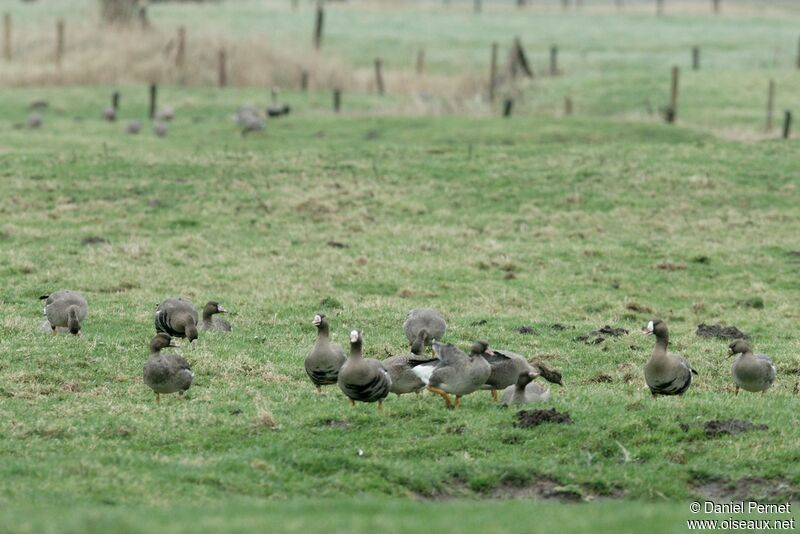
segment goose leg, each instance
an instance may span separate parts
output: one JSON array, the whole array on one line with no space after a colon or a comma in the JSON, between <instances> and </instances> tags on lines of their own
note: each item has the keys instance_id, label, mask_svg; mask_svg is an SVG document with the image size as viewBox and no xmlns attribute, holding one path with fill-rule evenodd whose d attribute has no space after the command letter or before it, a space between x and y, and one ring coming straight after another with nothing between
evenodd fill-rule
<instances>
[{"instance_id":1,"label":"goose leg","mask_svg":"<svg viewBox=\"0 0 800 534\"><path fill-rule=\"evenodd\" d=\"M498 400L498 395L496 387L491 389L491 394L494 401L497 402Z\"/></svg>"},{"instance_id":2,"label":"goose leg","mask_svg":"<svg viewBox=\"0 0 800 534\"><path fill-rule=\"evenodd\" d=\"M461 406L461 400L462 396L461 395L458 395L456 396L455 407L458 408Z\"/></svg>"},{"instance_id":3,"label":"goose leg","mask_svg":"<svg viewBox=\"0 0 800 534\"><path fill-rule=\"evenodd\" d=\"M159 405L160 403L160 395L159 393L155 393L156 397L156 401Z\"/></svg>"},{"instance_id":4,"label":"goose leg","mask_svg":"<svg viewBox=\"0 0 800 534\"><path fill-rule=\"evenodd\" d=\"M735 391L735 396L738 396L739 392L739 386L736 386Z\"/></svg>"},{"instance_id":5,"label":"goose leg","mask_svg":"<svg viewBox=\"0 0 800 534\"><path fill-rule=\"evenodd\" d=\"M54 336L57 334L56 329L56 327L51 327L51 335Z\"/></svg>"},{"instance_id":6,"label":"goose leg","mask_svg":"<svg viewBox=\"0 0 800 534\"><path fill-rule=\"evenodd\" d=\"M322 390L320 385L316 385L316 392L319 396L322 392Z\"/></svg>"},{"instance_id":7,"label":"goose leg","mask_svg":"<svg viewBox=\"0 0 800 534\"><path fill-rule=\"evenodd\" d=\"M445 401L447 408L452 408L453 406L449 396L445 391L440 389L433 386L427 386L427 389L433 393L441 396Z\"/></svg>"},{"instance_id":8,"label":"goose leg","mask_svg":"<svg viewBox=\"0 0 800 534\"><path fill-rule=\"evenodd\" d=\"M379 410L383 410L383 401L381 400L382 401L378 401L377 409Z\"/></svg>"},{"instance_id":9,"label":"goose leg","mask_svg":"<svg viewBox=\"0 0 800 534\"><path fill-rule=\"evenodd\" d=\"M355 402L354 400L349 398L349 400L348 398L351 407L354 408L355 406Z\"/></svg>"}]
</instances>

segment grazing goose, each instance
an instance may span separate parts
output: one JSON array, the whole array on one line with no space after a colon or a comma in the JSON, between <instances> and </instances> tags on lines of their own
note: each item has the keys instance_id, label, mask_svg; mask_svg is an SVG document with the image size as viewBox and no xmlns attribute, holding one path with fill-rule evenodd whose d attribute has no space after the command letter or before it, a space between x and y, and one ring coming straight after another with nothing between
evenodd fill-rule
<instances>
[{"instance_id":1,"label":"grazing goose","mask_svg":"<svg viewBox=\"0 0 800 534\"><path fill-rule=\"evenodd\" d=\"M485 385L481 389L490 389L493 398L496 402L498 398L497 390L503 390L517 383L519 378L522 373L534 372L534 369L522 355L509 351L494 349L491 354L485 352L484 356L491 367L491 374Z\"/></svg>"},{"instance_id":2,"label":"grazing goose","mask_svg":"<svg viewBox=\"0 0 800 534\"><path fill-rule=\"evenodd\" d=\"M154 134L158 137L165 137L168 133L169 128L167 123L163 121L157 121L154 125Z\"/></svg>"},{"instance_id":3,"label":"grazing goose","mask_svg":"<svg viewBox=\"0 0 800 534\"><path fill-rule=\"evenodd\" d=\"M439 360L421 361L410 361L414 372L426 385L428 390L439 395L444 399L447 408L459 407L462 396L473 392L481 388L485 384L491 373L491 367L484 357L485 352L492 354L486 342L480 341L474 343L469 356L451 344L446 345L434 340L432 347ZM450 401L449 394L456 395L455 405Z\"/></svg>"},{"instance_id":4,"label":"grazing goose","mask_svg":"<svg viewBox=\"0 0 800 534\"><path fill-rule=\"evenodd\" d=\"M198 333L197 325L198 321L198 314L192 302L187 299L180 298L169 298L160 303L156 309L155 316L155 328L157 333L161 332L166 333L173 337L187 338L191 342L198 338Z\"/></svg>"},{"instance_id":5,"label":"grazing goose","mask_svg":"<svg viewBox=\"0 0 800 534\"><path fill-rule=\"evenodd\" d=\"M534 379L539 376L538 371L530 371L528 372L521 372L516 383L505 388L502 395L502 404L506 406L540 402L544 402L550 399L550 390L534 382Z\"/></svg>"},{"instance_id":6,"label":"grazing goose","mask_svg":"<svg viewBox=\"0 0 800 534\"><path fill-rule=\"evenodd\" d=\"M311 324L317 328L317 340L306 356L304 366L307 374L319 393L321 393L321 386L336 384L340 369L347 359L344 349L340 345L330 342L329 322L325 314L316 314L313 319Z\"/></svg>"},{"instance_id":7,"label":"grazing goose","mask_svg":"<svg viewBox=\"0 0 800 534\"><path fill-rule=\"evenodd\" d=\"M158 121L169 122L173 120L175 116L175 109L171 106L161 106L157 111L154 118Z\"/></svg>"},{"instance_id":8,"label":"grazing goose","mask_svg":"<svg viewBox=\"0 0 800 534\"><path fill-rule=\"evenodd\" d=\"M80 335L81 323L88 314L88 304L85 298L79 292L68 290L61 290L49 295L40 296L40 300L45 300L44 312L50 325L52 335L56 335L58 327L67 328L70 333L74 335Z\"/></svg>"},{"instance_id":9,"label":"grazing goose","mask_svg":"<svg viewBox=\"0 0 800 534\"><path fill-rule=\"evenodd\" d=\"M414 365L431 364L439 361L435 359L421 359L417 353L412 353L393 356L382 361L392 380L390 392L399 395L413 392L418 394L426 385L413 370Z\"/></svg>"},{"instance_id":10,"label":"grazing goose","mask_svg":"<svg viewBox=\"0 0 800 534\"><path fill-rule=\"evenodd\" d=\"M366 402L378 402L378 409L382 409L384 399L388 396L391 386L391 379L387 371L379 360L362 357L362 349L363 337L359 331L353 330L350 335L351 348L350 355L339 370L337 382L341 390L349 399L351 406L355 406L355 401Z\"/></svg>"},{"instance_id":11,"label":"grazing goose","mask_svg":"<svg viewBox=\"0 0 800 534\"><path fill-rule=\"evenodd\" d=\"M278 117L284 115L288 115L290 111L290 106L286 104L281 105L278 101L279 90L277 87L273 87L271 91L271 104L267 108L267 115L270 117Z\"/></svg>"},{"instance_id":12,"label":"grazing goose","mask_svg":"<svg viewBox=\"0 0 800 534\"><path fill-rule=\"evenodd\" d=\"M134 135L139 134L141 130L142 125L140 121L136 120L130 120L126 125L126 133Z\"/></svg>"},{"instance_id":13,"label":"grazing goose","mask_svg":"<svg viewBox=\"0 0 800 534\"><path fill-rule=\"evenodd\" d=\"M102 115L104 120L111 122L116 121L118 112L120 92L113 92L112 97L111 106L104 109Z\"/></svg>"},{"instance_id":14,"label":"grazing goose","mask_svg":"<svg viewBox=\"0 0 800 534\"><path fill-rule=\"evenodd\" d=\"M223 313L227 313L227 310L221 306L215 301L209 301L204 307L202 313L202 319L198 326L198 330L211 331L219 331L230 332L232 329L230 323L226 320L219 317L215 317L216 314Z\"/></svg>"},{"instance_id":15,"label":"grazing goose","mask_svg":"<svg viewBox=\"0 0 800 534\"><path fill-rule=\"evenodd\" d=\"M760 392L765 393L776 380L776 369L770 358L765 354L755 354L744 339L739 339L730 344L731 356L739 354L732 366L732 376L736 387L735 394L738 395L740 388L752 392Z\"/></svg>"},{"instance_id":16,"label":"grazing goose","mask_svg":"<svg viewBox=\"0 0 800 534\"><path fill-rule=\"evenodd\" d=\"M43 117L41 113L34 112L29 115L27 119L26 124L27 128L32 129L37 129L41 127L43 123Z\"/></svg>"},{"instance_id":17,"label":"grazing goose","mask_svg":"<svg viewBox=\"0 0 800 534\"><path fill-rule=\"evenodd\" d=\"M190 366L186 360L177 354L166 354L161 352L162 349L175 346L171 341L171 337L165 333L158 333L152 340L150 346L150 357L144 366L143 371L144 383L152 389L156 396L156 401L160 403L160 394L167 394L177 392L182 395L191 386L193 379L193 373Z\"/></svg>"},{"instance_id":18,"label":"grazing goose","mask_svg":"<svg viewBox=\"0 0 800 534\"><path fill-rule=\"evenodd\" d=\"M656 341L653 353L645 367L645 381L653 396L662 395L683 395L692 383L692 375L697 373L691 366L686 358L680 354L667 353L669 338L667 325L662 320L654 319L648 323L642 332L647 335L655 335Z\"/></svg>"},{"instance_id":19,"label":"grazing goose","mask_svg":"<svg viewBox=\"0 0 800 534\"><path fill-rule=\"evenodd\" d=\"M435 340L441 341L443 339L447 325L445 319L438 311L431 308L419 308L410 310L407 314L403 326L404 331L407 338L412 347L412 352L416 354L422 354L425 345L429 345Z\"/></svg>"}]
</instances>

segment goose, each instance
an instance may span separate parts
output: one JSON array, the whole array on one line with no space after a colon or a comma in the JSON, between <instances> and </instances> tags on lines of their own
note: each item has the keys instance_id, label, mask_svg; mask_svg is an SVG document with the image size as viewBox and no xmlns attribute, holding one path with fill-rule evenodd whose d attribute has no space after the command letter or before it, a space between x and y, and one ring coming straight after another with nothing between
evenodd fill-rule
<instances>
[{"instance_id":1,"label":"goose","mask_svg":"<svg viewBox=\"0 0 800 534\"><path fill-rule=\"evenodd\" d=\"M163 121L157 121L154 125L154 130L153 128L154 134L158 137L165 137L169 131L168 124Z\"/></svg>"},{"instance_id":2,"label":"goose","mask_svg":"<svg viewBox=\"0 0 800 534\"><path fill-rule=\"evenodd\" d=\"M340 345L330 342L330 329L327 317L323 314L316 314L311 323L317 330L317 340L306 356L304 363L305 371L316 388L317 393L321 393L321 386L336 384L340 369L347 359L344 349Z\"/></svg>"},{"instance_id":3,"label":"goose","mask_svg":"<svg viewBox=\"0 0 800 534\"><path fill-rule=\"evenodd\" d=\"M166 299L157 306L155 314L155 328L157 333L161 332L166 333L173 337L187 338L191 344L198 336L198 313L192 302L183 298L179 297Z\"/></svg>"},{"instance_id":4,"label":"goose","mask_svg":"<svg viewBox=\"0 0 800 534\"><path fill-rule=\"evenodd\" d=\"M167 394L177 392L182 395L191 386L194 374L186 360L177 354L164 354L161 350L168 347L175 347L169 335L165 333L158 333L150 342L150 356L143 369L143 379L145 384L153 390L156 396L156 401L160 403L160 394Z\"/></svg>"},{"instance_id":5,"label":"goose","mask_svg":"<svg viewBox=\"0 0 800 534\"><path fill-rule=\"evenodd\" d=\"M157 111L154 118L158 121L169 122L173 120L175 116L175 109L171 106L161 106Z\"/></svg>"},{"instance_id":6,"label":"goose","mask_svg":"<svg viewBox=\"0 0 800 534\"><path fill-rule=\"evenodd\" d=\"M278 103L278 98L279 90L276 86L271 89L271 104L267 108L267 115L270 117L278 117L284 115L288 115L290 111L290 106L286 104L282 105Z\"/></svg>"},{"instance_id":7,"label":"goose","mask_svg":"<svg viewBox=\"0 0 800 534\"><path fill-rule=\"evenodd\" d=\"M79 292L68 290L61 290L51 294L41 296L39 300L45 300L44 312L50 325L52 335L56 335L58 327L67 328L70 333L79 337L81 328L81 323L88 314L88 304L85 298Z\"/></svg>"},{"instance_id":8,"label":"goose","mask_svg":"<svg viewBox=\"0 0 800 534\"><path fill-rule=\"evenodd\" d=\"M485 341L478 341L473 344L469 356L451 344L445 345L437 341L433 341L432 348L439 360L423 361L412 361L413 371L426 385L428 390L443 397L447 408L459 407L461 403L461 397L479 389L485 384L491 373L491 367L484 357L485 353L493 354ZM449 394L456 395L455 405L450 401Z\"/></svg>"},{"instance_id":9,"label":"goose","mask_svg":"<svg viewBox=\"0 0 800 534\"><path fill-rule=\"evenodd\" d=\"M440 341L443 339L447 326L445 319L437 310L430 308L416 308L407 313L403 326L404 332L411 346L412 352L416 354L422 354L425 345L430 345L435 340Z\"/></svg>"},{"instance_id":10,"label":"goose","mask_svg":"<svg viewBox=\"0 0 800 534\"><path fill-rule=\"evenodd\" d=\"M439 360L433 359L420 359L418 354L411 353L393 356L382 361L392 380L392 384L390 389L390 393L394 393L399 396L403 394L414 392L419 393L426 385L413 370L413 365L430 364Z\"/></svg>"},{"instance_id":11,"label":"goose","mask_svg":"<svg viewBox=\"0 0 800 534\"><path fill-rule=\"evenodd\" d=\"M748 391L765 393L774 384L776 377L776 367L766 354L755 354L744 339L738 339L729 345L730 356L739 354L732 366L732 375L736 388L734 393L738 396L740 388Z\"/></svg>"},{"instance_id":12,"label":"goose","mask_svg":"<svg viewBox=\"0 0 800 534\"><path fill-rule=\"evenodd\" d=\"M43 123L43 117L41 113L34 112L29 115L27 119L26 124L27 128L32 129L37 129L41 127Z\"/></svg>"},{"instance_id":13,"label":"goose","mask_svg":"<svg viewBox=\"0 0 800 534\"><path fill-rule=\"evenodd\" d=\"M519 378L522 373L534 372L533 368L523 356L514 352L496 349L493 349L491 354L485 352L484 356L491 367L491 374L486 383L481 389L490 389L492 397L496 402L498 399L498 390L503 390L517 383Z\"/></svg>"},{"instance_id":14,"label":"goose","mask_svg":"<svg viewBox=\"0 0 800 534\"><path fill-rule=\"evenodd\" d=\"M377 360L363 357L362 352L363 336L357 329L350 332L350 340L351 346L350 355L339 370L337 381L338 385L342 391L349 399L351 406L355 406L355 401L371 403L378 402L378 409L382 409L384 399L388 396L391 386L391 378L381 362Z\"/></svg>"},{"instance_id":15,"label":"goose","mask_svg":"<svg viewBox=\"0 0 800 534\"><path fill-rule=\"evenodd\" d=\"M113 92L112 97L111 106L104 109L102 114L103 118L107 121L112 122L116 121L118 112L120 92Z\"/></svg>"},{"instance_id":16,"label":"goose","mask_svg":"<svg viewBox=\"0 0 800 534\"><path fill-rule=\"evenodd\" d=\"M550 390L534 382L534 379L540 375L538 371L529 371L520 373L515 384L505 388L502 395L502 404L507 406L549 401L550 395Z\"/></svg>"},{"instance_id":17,"label":"goose","mask_svg":"<svg viewBox=\"0 0 800 534\"><path fill-rule=\"evenodd\" d=\"M142 126L140 121L136 120L130 120L126 125L126 133L134 135L139 134Z\"/></svg>"},{"instance_id":18,"label":"goose","mask_svg":"<svg viewBox=\"0 0 800 534\"><path fill-rule=\"evenodd\" d=\"M230 323L226 320L219 317L215 317L216 314L223 313L227 313L227 310L221 306L215 301L208 301L204 307L202 313L202 319L198 325L198 330L211 331L219 331L230 332L232 329Z\"/></svg>"},{"instance_id":19,"label":"goose","mask_svg":"<svg viewBox=\"0 0 800 534\"><path fill-rule=\"evenodd\" d=\"M667 325L661 320L655 319L648 322L642 331L646 335L655 335L656 339L655 348L645 367L645 381L653 396L664 395L681 395L687 391L692 382L692 375L698 374L691 366L686 358L682 354L667 353L669 338Z\"/></svg>"}]
</instances>

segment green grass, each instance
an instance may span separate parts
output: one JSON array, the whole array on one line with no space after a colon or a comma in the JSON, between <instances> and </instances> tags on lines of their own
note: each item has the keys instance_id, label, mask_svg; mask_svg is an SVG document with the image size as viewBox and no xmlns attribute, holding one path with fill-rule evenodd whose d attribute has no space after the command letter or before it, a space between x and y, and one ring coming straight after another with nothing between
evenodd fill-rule
<instances>
[{"instance_id":1,"label":"green grass","mask_svg":"<svg viewBox=\"0 0 800 534\"><path fill-rule=\"evenodd\" d=\"M669 530L682 527L687 502L700 496L705 483L763 477L745 496L777 500L796 497L800 479L795 388L799 345L793 330L798 318L797 205L797 142L738 143L675 127L608 120L340 117L313 111L316 96L289 95L290 102L310 110L270 124L264 133L241 138L228 116L238 103L259 97L252 91L165 90L164 101L180 104L169 138L124 136L121 125L96 120L105 89L9 90L1 105L0 233L2 332L0 339L0 518L17 530L55 528L54 517L66 516L65 528L101 530L113 524L133 530L194 517L212 523L228 516L244 531L265 515L298 529L317 516L344 530L362 499L370 511L353 527L358 531L388 521L442 522L434 507L405 499L529 497L544 480L561 496L584 501L625 500L571 511L557 504L448 504L446 509L484 523L499 509L509 511L498 530L524 530L526 511L542 510L544 524L579 529L589 521L625 523L634 510ZM330 315L335 337L343 343L350 328L363 328L367 354L381 358L405 349L401 325L406 310L424 304L439 307L449 319L448 340L463 346L478 338L546 361L564 371L566 390L555 387L551 406L570 413L575 424L514 428L515 410L500 409L485 392L465 397L463 410L449 412L432 396L389 398L383 415L367 404L352 410L334 387L318 398L303 372L302 359L315 338L309 321L320 309ZM202 336L197 344L180 350L197 372L187 399L165 398L159 406L141 380L155 303L173 295L220 302L232 312L233 334ZM754 348L771 354L779 368L779 381L769 395L733 395L725 342L695 337L699 322L732 323L753 336ZM670 324L674 348L685 353L701 374L685 397L652 400L643 388L641 371L653 341L634 332L654 316ZM35 331L42 315L38 295L63 287L83 291L92 305L82 337L51 337ZM769 425L769 430L708 439L700 429L704 420L738 418ZM42 131L12 130L27 102L38 95L51 99ZM573 339L605 324L626 327L633 334L590 346ZM124 89L125 116L138 116L145 109L140 89ZM51 513L30 517L17 509L23 505L50 507ZM590 382L601 371L613 377L611 384ZM86 237L104 237L109 244L83 245ZM676 504L644 507L635 502L665 500ZM534 326L534 336L514 332L522 324ZM336 507L328 498L345 499L336 513L320 511ZM346 250L325 246L329 239L347 243ZM282 508L277 503L299 498L313 499ZM575 327L561 332L550 328L556 322ZM627 309L634 302L653 311ZM746 304L762 298L763 309Z\"/></svg>"}]
</instances>

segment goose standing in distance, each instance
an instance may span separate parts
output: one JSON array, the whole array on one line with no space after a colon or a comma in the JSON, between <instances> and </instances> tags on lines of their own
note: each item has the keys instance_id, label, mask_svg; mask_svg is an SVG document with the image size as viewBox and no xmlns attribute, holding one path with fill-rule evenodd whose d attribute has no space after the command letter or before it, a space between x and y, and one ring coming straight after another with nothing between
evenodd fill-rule
<instances>
[{"instance_id":1,"label":"goose standing in distance","mask_svg":"<svg viewBox=\"0 0 800 534\"><path fill-rule=\"evenodd\" d=\"M120 92L114 92L112 95L111 106L104 109L102 115L104 120L111 122L116 122L119 105Z\"/></svg>"},{"instance_id":2,"label":"goose standing in distance","mask_svg":"<svg viewBox=\"0 0 800 534\"><path fill-rule=\"evenodd\" d=\"M153 129L154 133L157 137L165 137L168 133L169 129L167 123L163 121L157 121L154 125Z\"/></svg>"},{"instance_id":3,"label":"goose standing in distance","mask_svg":"<svg viewBox=\"0 0 800 534\"><path fill-rule=\"evenodd\" d=\"M79 292L68 290L61 290L49 295L40 296L40 300L45 300L44 312L50 325L52 335L56 335L58 328L67 328L68 332L79 337L81 328L81 323L88 314L88 304L86 300Z\"/></svg>"},{"instance_id":4,"label":"goose standing in distance","mask_svg":"<svg viewBox=\"0 0 800 534\"><path fill-rule=\"evenodd\" d=\"M306 356L304 363L305 371L316 388L317 393L321 393L321 386L336 384L340 369L347 359L344 349L340 345L330 342L330 329L327 317L323 314L316 314L311 323L317 330L317 340Z\"/></svg>"},{"instance_id":5,"label":"goose standing in distance","mask_svg":"<svg viewBox=\"0 0 800 534\"><path fill-rule=\"evenodd\" d=\"M748 391L765 393L774 384L776 377L776 368L770 358L765 354L755 354L744 339L738 339L729 345L730 356L739 354L732 366L732 375L736 388L734 393L738 396L740 388Z\"/></svg>"},{"instance_id":6,"label":"goose standing in distance","mask_svg":"<svg viewBox=\"0 0 800 534\"><path fill-rule=\"evenodd\" d=\"M342 391L349 399L351 406L355 406L355 401L371 403L378 402L378 409L382 409L384 399L388 396L391 386L391 378L381 362L375 359L363 357L362 352L363 336L358 330L352 330L350 336L351 349L350 355L339 370L337 381L338 385Z\"/></svg>"},{"instance_id":7,"label":"goose standing in distance","mask_svg":"<svg viewBox=\"0 0 800 534\"><path fill-rule=\"evenodd\" d=\"M290 106L287 104L279 104L278 100L279 90L276 86L271 89L271 104L267 108L267 115L270 117L279 117L284 115L288 115L290 111Z\"/></svg>"},{"instance_id":8,"label":"goose standing in distance","mask_svg":"<svg viewBox=\"0 0 800 534\"><path fill-rule=\"evenodd\" d=\"M41 113L34 112L29 115L27 119L26 124L27 128L32 129L37 129L41 127L43 123L43 117Z\"/></svg>"},{"instance_id":9,"label":"goose standing in distance","mask_svg":"<svg viewBox=\"0 0 800 534\"><path fill-rule=\"evenodd\" d=\"M411 352L418 355L422 354L425 346L429 346L435 340L440 341L443 339L447 326L445 319L437 310L430 308L416 308L407 313L403 326L404 332L411 346Z\"/></svg>"},{"instance_id":10,"label":"goose standing in distance","mask_svg":"<svg viewBox=\"0 0 800 534\"><path fill-rule=\"evenodd\" d=\"M186 338L191 342L198 338L198 313L192 302L186 299L180 297L166 299L157 306L155 314L155 328L157 333L163 332L173 337Z\"/></svg>"},{"instance_id":11,"label":"goose standing in distance","mask_svg":"<svg viewBox=\"0 0 800 534\"><path fill-rule=\"evenodd\" d=\"M534 382L534 379L540 375L538 371L521 372L516 383L504 389L502 396L502 404L506 406L511 405L517 405L547 401L550 397L550 390Z\"/></svg>"},{"instance_id":12,"label":"goose standing in distance","mask_svg":"<svg viewBox=\"0 0 800 534\"><path fill-rule=\"evenodd\" d=\"M220 331L229 332L232 330L231 325L228 321L219 317L215 317L216 314L227 313L227 310L221 306L215 301L209 301L204 307L202 313L202 319L198 325L198 330L209 331Z\"/></svg>"},{"instance_id":13,"label":"goose standing in distance","mask_svg":"<svg viewBox=\"0 0 800 534\"><path fill-rule=\"evenodd\" d=\"M485 341L478 341L473 344L469 356L451 344L444 345L435 340L431 347L439 360L417 361L410 361L414 372L426 385L428 390L443 397L447 408L459 407L461 403L461 397L479 389L485 384L491 373L491 367L484 357L485 353L493 354ZM456 396L455 404L450 400L449 393Z\"/></svg>"},{"instance_id":14,"label":"goose standing in distance","mask_svg":"<svg viewBox=\"0 0 800 534\"><path fill-rule=\"evenodd\" d=\"M175 109L171 106L161 106L157 111L154 118L158 121L169 122L173 120L175 116Z\"/></svg>"},{"instance_id":15,"label":"goose standing in distance","mask_svg":"<svg viewBox=\"0 0 800 534\"><path fill-rule=\"evenodd\" d=\"M664 395L681 395L687 391L692 382L692 375L698 374L691 366L686 358L682 355L667 352L669 337L667 325L661 320L655 319L648 322L642 331L646 335L654 335L656 339L655 347L651 356L645 367L645 381L653 396Z\"/></svg>"},{"instance_id":16,"label":"goose standing in distance","mask_svg":"<svg viewBox=\"0 0 800 534\"><path fill-rule=\"evenodd\" d=\"M169 335L164 333L158 333L150 342L150 356L143 369L143 379L145 384L153 390L156 396L156 401L160 403L160 394L167 394L177 392L182 395L191 386L194 375L188 362L179 355L161 352L164 348L175 347Z\"/></svg>"},{"instance_id":17,"label":"goose standing in distance","mask_svg":"<svg viewBox=\"0 0 800 534\"><path fill-rule=\"evenodd\" d=\"M134 135L140 133L142 125L140 121L136 120L130 120L126 125L126 133Z\"/></svg>"}]
</instances>

